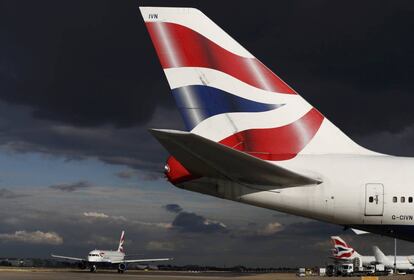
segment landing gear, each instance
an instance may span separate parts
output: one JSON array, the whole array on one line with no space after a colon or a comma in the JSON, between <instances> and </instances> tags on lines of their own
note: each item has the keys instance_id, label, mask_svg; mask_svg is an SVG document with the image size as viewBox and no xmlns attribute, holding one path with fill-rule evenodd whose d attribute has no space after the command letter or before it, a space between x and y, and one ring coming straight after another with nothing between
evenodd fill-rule
<instances>
[{"instance_id":1,"label":"landing gear","mask_svg":"<svg viewBox=\"0 0 414 280\"><path fill-rule=\"evenodd\" d=\"M118 269L118 273L124 273L124 270L120 269Z\"/></svg>"},{"instance_id":2,"label":"landing gear","mask_svg":"<svg viewBox=\"0 0 414 280\"><path fill-rule=\"evenodd\" d=\"M90 268L90 272L94 273L95 272L97 271L97 266L96 265L92 265Z\"/></svg>"}]
</instances>

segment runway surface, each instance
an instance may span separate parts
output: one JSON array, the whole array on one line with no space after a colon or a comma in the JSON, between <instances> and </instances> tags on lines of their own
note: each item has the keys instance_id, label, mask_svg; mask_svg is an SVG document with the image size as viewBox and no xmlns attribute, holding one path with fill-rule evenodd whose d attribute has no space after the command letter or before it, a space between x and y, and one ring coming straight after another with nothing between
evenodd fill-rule
<instances>
[{"instance_id":1,"label":"runway surface","mask_svg":"<svg viewBox=\"0 0 414 280\"><path fill-rule=\"evenodd\" d=\"M241 280L291 280L295 279L312 280L319 280L323 279L330 280L343 280L343 277L320 277L314 276L299 278L295 274L283 273L246 274L242 273L214 272L201 273L191 272L185 272L137 271L129 271L124 274L119 274L114 271L100 271L96 273L91 273L86 271L74 270L37 269L0 269L0 279L3 280L50 280L54 279L65 280L87 280L102 279L106 280L129 279L138 279L159 280L163 279L174 280L224 280L234 279ZM380 277L380 280L414 280L414 275L398 275L394 276ZM345 279L362 279L359 277L348 277Z\"/></svg>"}]
</instances>

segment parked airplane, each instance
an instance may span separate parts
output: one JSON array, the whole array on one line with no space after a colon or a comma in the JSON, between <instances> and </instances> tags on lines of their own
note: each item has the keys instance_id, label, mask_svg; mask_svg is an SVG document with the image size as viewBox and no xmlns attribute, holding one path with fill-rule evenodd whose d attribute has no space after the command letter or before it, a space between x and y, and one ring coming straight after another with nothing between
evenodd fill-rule
<instances>
[{"instance_id":1,"label":"parked airplane","mask_svg":"<svg viewBox=\"0 0 414 280\"><path fill-rule=\"evenodd\" d=\"M386 268L390 269L394 269L394 256L390 255L386 256L377 246L373 246L374 256L365 256L361 255L344 241L343 239L338 236L330 236L334 247L333 251L333 258L338 261L348 262L352 261L356 258L360 258L362 265L366 267L375 264L383 264ZM396 256L396 270L401 271L414 270L414 266L411 262L414 258L414 256Z\"/></svg>"},{"instance_id":2,"label":"parked airplane","mask_svg":"<svg viewBox=\"0 0 414 280\"><path fill-rule=\"evenodd\" d=\"M120 240L118 248L116 251L112 250L102 250L96 249L89 252L87 258L82 258L63 256L51 254L52 257L62 259L79 262L82 269L89 268L91 272L96 272L98 266L104 266L104 267L116 265L118 269L118 273L122 273L126 271L128 262L129 263L152 262L157 261L167 261L172 259L170 258L146 259L125 259L126 255L124 252L124 246L123 248L124 240L124 236L126 232L122 231Z\"/></svg>"},{"instance_id":3,"label":"parked airplane","mask_svg":"<svg viewBox=\"0 0 414 280\"><path fill-rule=\"evenodd\" d=\"M352 261L356 258L360 258L361 264L366 267L375 264L376 260L377 259L373 256L365 256L361 255L355 250L346 243L343 239L338 236L331 236L331 240L334 247L332 251L333 255L333 259L337 261L351 262Z\"/></svg>"},{"instance_id":4,"label":"parked airplane","mask_svg":"<svg viewBox=\"0 0 414 280\"><path fill-rule=\"evenodd\" d=\"M395 268L394 267L394 257L395 256L391 255L386 256L377 246L374 246L373 249L376 262L379 263L384 264L385 267L391 269ZM414 256L396 256L396 269L400 271L414 270L414 266L411 262Z\"/></svg>"},{"instance_id":5,"label":"parked airplane","mask_svg":"<svg viewBox=\"0 0 414 280\"><path fill-rule=\"evenodd\" d=\"M354 142L317 110L308 103L295 91L199 10L191 8L139 7L171 89L188 131L153 129L149 130L170 153L165 169L168 180L176 186L188 190L358 229L388 236L414 241L413 199L414 159L386 155L367 150Z\"/></svg>"}]
</instances>

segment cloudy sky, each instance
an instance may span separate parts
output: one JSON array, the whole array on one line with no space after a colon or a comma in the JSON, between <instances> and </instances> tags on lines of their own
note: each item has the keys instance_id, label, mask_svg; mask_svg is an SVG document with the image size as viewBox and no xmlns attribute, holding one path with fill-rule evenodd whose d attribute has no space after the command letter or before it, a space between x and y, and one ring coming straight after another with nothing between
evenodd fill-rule
<instances>
[{"instance_id":1,"label":"cloudy sky","mask_svg":"<svg viewBox=\"0 0 414 280\"><path fill-rule=\"evenodd\" d=\"M182 121L175 107L156 55L134 1L21 1L7 0L0 2L0 251L3 257L47 257L51 252L79 256L94 248L115 248L121 230L126 229L126 251L149 257L173 256L177 265L186 263L215 265L278 266L316 265L328 262L330 234L341 234L363 253L369 253L372 243L378 243L391 254L392 239L374 236L357 237L339 227L176 189L164 180L161 172L167 153L147 132L148 127L183 129ZM356 141L369 148L398 155L414 156L413 72L414 58L412 32L414 28L414 4L410 1L270 1L256 1L244 4L239 1L139 1L139 5L190 6L200 8ZM414 246L401 241L401 253L414 253Z\"/></svg>"}]
</instances>

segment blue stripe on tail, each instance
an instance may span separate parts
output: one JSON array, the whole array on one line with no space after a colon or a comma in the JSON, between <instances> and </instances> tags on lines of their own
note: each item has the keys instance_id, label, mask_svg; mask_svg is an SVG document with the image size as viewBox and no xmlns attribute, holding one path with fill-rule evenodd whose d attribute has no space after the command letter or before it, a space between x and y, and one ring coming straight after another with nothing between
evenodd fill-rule
<instances>
[{"instance_id":1,"label":"blue stripe on tail","mask_svg":"<svg viewBox=\"0 0 414 280\"><path fill-rule=\"evenodd\" d=\"M270 104L262 103L243 98L221 90L216 88L202 85L192 85L178 88L172 90L177 105L183 117L187 129L190 130L202 121L208 118L219 114L235 112L263 112L277 109L285 104Z\"/></svg>"}]
</instances>

